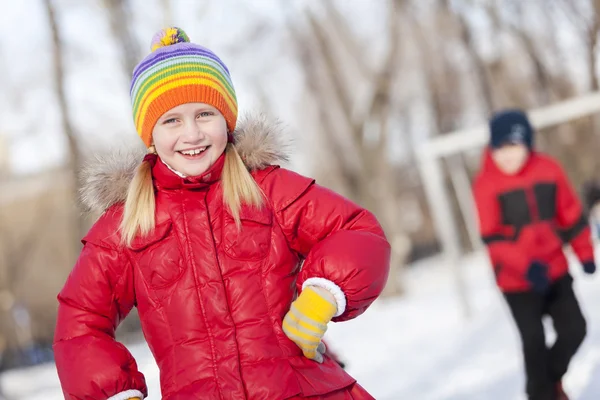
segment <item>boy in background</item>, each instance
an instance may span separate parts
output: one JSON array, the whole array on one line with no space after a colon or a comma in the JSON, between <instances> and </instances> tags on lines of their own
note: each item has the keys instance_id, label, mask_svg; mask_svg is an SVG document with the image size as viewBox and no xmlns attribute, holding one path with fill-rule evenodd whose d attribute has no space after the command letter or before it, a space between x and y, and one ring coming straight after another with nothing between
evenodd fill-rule
<instances>
[{"instance_id":1,"label":"boy in background","mask_svg":"<svg viewBox=\"0 0 600 400\"><path fill-rule=\"evenodd\" d=\"M587 274L593 274L596 270L589 226L581 205L560 165L552 158L533 150L533 129L526 115L520 110L507 110L495 114L490 121L490 144L484 155L483 164L474 184L474 192L479 218L481 236L487 247L498 285L506 300L520 334L525 365L527 394L529 400L568 400L561 383L571 360L586 336L586 323L572 287L572 280L563 248L563 244L570 244ZM552 318L557 335L554 345L547 348L542 320L546 314Z\"/></svg>"}]
</instances>

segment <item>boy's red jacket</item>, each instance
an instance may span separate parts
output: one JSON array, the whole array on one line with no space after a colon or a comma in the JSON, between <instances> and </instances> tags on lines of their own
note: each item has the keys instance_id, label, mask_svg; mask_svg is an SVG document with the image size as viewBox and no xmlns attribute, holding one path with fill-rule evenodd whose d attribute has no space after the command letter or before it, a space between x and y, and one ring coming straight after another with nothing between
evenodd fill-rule
<instances>
[{"instance_id":1,"label":"boy's red jacket","mask_svg":"<svg viewBox=\"0 0 600 400\"><path fill-rule=\"evenodd\" d=\"M484 242L487 246L499 287L505 292L524 291L532 289L526 277L528 267L534 260L548 265L551 282L568 273L568 264L563 251L563 244L570 244L580 261L584 262L593 260L593 250L589 226L580 203L560 165L548 156L532 152L525 166L517 175L509 176L499 170L492 159L490 151L486 150L483 161L483 166L474 183L474 192L479 218L480 231Z\"/></svg>"}]
</instances>

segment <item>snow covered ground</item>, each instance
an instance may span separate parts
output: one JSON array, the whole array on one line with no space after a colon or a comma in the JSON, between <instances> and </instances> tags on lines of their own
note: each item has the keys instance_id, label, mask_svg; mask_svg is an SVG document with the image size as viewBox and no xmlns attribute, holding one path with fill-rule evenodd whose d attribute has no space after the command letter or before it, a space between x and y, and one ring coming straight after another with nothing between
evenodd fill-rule
<instances>
[{"instance_id":1,"label":"snow covered ground","mask_svg":"<svg viewBox=\"0 0 600 400\"><path fill-rule=\"evenodd\" d=\"M461 264L467 280L469 299L473 307L472 317L468 320L464 319L457 298L450 267L439 259L428 260L407 273L408 293L403 299L380 300L358 320L333 325L328 332L328 342L349 364L349 372L379 400L522 400L523 379L518 337L507 309L494 285L485 255L479 253L466 258ZM600 278L583 276L578 264L574 263L571 269L576 279L576 290L588 322L589 333L585 343L573 362L564 384L574 400L594 400L600 398ZM0 375L0 380L8 400L45 400L62 399L57 377L52 364L21 371L14 371ZM129 346L149 382L150 399L159 400L158 371L145 344ZM549 324L549 341L553 335Z\"/></svg>"}]
</instances>

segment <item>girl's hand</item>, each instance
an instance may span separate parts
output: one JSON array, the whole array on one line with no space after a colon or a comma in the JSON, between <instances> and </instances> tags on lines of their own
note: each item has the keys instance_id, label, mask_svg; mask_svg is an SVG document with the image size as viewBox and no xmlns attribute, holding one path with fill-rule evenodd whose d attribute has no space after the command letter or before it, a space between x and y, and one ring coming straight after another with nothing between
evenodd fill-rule
<instances>
[{"instance_id":1,"label":"girl's hand","mask_svg":"<svg viewBox=\"0 0 600 400\"><path fill-rule=\"evenodd\" d=\"M332 294L327 290L319 287L307 286L292 304L290 310L283 319L283 329L288 338L298 345L303 352L304 356L320 363L323 363L323 355L325 348L321 341L327 329L327 325L336 313L337 309L336 303Z\"/></svg>"}]
</instances>

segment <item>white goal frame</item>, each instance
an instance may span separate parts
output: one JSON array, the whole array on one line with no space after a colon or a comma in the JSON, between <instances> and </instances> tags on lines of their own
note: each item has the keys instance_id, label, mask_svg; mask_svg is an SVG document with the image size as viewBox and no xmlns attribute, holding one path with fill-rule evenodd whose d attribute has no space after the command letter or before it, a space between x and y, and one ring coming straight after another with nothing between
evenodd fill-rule
<instances>
[{"instance_id":1,"label":"white goal frame","mask_svg":"<svg viewBox=\"0 0 600 400\"><path fill-rule=\"evenodd\" d=\"M471 193L471 185L465 169L460 163L456 164L450 156L484 147L489 140L488 125L485 124L471 128L452 132L431 138L416 150L418 165L428 204L433 220L436 235L442 249L442 255L453 268L460 302L466 316L470 315L470 309L463 277L459 262L461 251L458 224L453 215L450 193L446 190L444 168L448 168L452 185L456 191L460 208L473 247L479 247L479 238L475 208ZM600 91L585 95L527 111L532 124L535 129L547 128L580 118L600 113Z\"/></svg>"}]
</instances>

